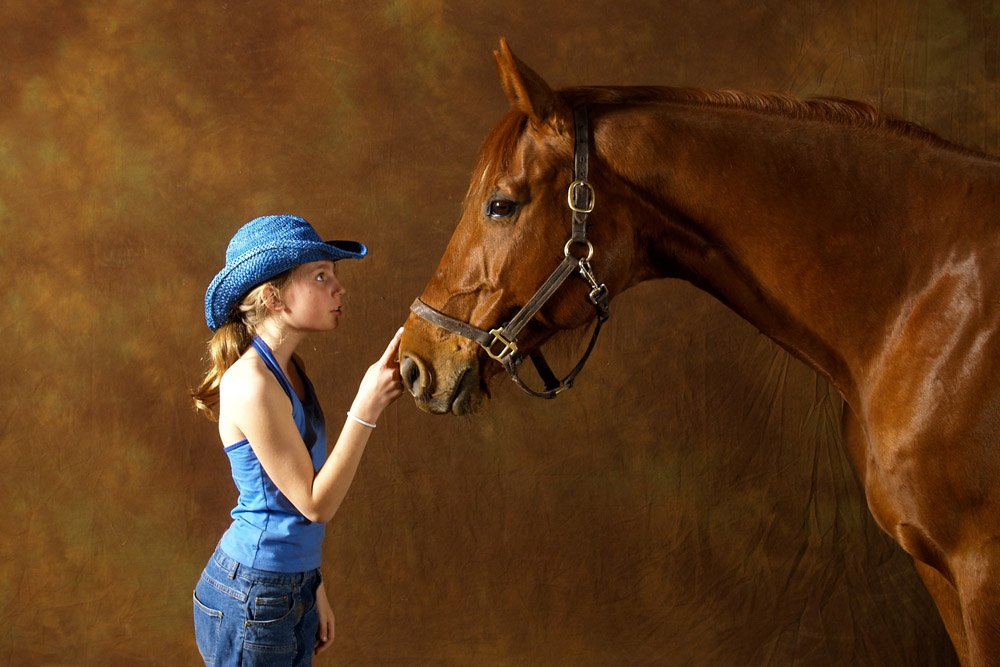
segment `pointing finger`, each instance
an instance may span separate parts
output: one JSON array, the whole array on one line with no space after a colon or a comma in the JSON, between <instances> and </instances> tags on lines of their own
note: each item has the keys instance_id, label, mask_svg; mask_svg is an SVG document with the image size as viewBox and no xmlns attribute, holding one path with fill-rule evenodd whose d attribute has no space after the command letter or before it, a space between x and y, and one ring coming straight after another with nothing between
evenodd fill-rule
<instances>
[{"instance_id":1,"label":"pointing finger","mask_svg":"<svg viewBox=\"0 0 1000 667\"><path fill-rule=\"evenodd\" d=\"M399 328L387 347L382 357L383 364L396 359L400 344L403 328Z\"/></svg>"}]
</instances>

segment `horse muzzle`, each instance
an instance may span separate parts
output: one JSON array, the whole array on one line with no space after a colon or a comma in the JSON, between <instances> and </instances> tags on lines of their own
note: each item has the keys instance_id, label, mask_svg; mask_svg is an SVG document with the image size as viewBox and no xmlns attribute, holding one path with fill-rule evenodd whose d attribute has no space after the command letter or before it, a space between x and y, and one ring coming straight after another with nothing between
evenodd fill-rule
<instances>
[{"instance_id":1,"label":"horse muzzle","mask_svg":"<svg viewBox=\"0 0 1000 667\"><path fill-rule=\"evenodd\" d=\"M465 344L453 345L447 338L442 342L429 343L418 329L424 328L418 323L407 323L400 349L400 371L403 384L413 397L417 406L423 411L433 414L467 415L477 410L485 400L486 393L480 371L477 350Z\"/></svg>"}]
</instances>

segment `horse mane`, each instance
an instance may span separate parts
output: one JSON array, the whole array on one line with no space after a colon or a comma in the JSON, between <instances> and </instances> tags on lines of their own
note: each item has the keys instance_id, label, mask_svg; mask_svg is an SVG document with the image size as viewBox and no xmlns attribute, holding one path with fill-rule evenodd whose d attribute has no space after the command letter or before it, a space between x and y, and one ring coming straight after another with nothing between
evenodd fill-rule
<instances>
[{"instance_id":1,"label":"horse mane","mask_svg":"<svg viewBox=\"0 0 1000 667\"><path fill-rule=\"evenodd\" d=\"M949 141L916 123L897 118L868 103L839 97L821 97L805 99L788 94L772 92L748 92L736 90L712 90L696 88L681 88L638 86L592 86L562 90L559 94L572 106L603 104L614 105L633 104L673 103L720 107L781 116L797 120L812 120L839 124L859 128L868 128L924 141L934 146L990 159L994 156Z\"/></svg>"},{"instance_id":2,"label":"horse mane","mask_svg":"<svg viewBox=\"0 0 1000 667\"><path fill-rule=\"evenodd\" d=\"M640 86L591 86L559 90L557 94L572 108L597 105L635 105L669 103L719 107L780 116L798 120L812 120L886 132L926 142L932 146L990 160L997 160L995 156L951 142L916 123L894 117L865 102L835 97L822 97L806 99L783 93ZM499 171L507 168L518 138L527 122L527 117L511 109L485 138L480 148L477 170L481 180L471 182L467 197L478 187L492 180Z\"/></svg>"}]
</instances>

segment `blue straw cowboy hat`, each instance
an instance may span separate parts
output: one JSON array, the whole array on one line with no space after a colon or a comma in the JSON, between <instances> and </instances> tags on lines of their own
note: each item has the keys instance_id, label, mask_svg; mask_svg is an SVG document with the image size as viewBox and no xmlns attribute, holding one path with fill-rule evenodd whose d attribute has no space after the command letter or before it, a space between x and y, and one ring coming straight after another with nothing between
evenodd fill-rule
<instances>
[{"instance_id":1,"label":"blue straw cowboy hat","mask_svg":"<svg viewBox=\"0 0 1000 667\"><path fill-rule=\"evenodd\" d=\"M229 318L236 304L252 289L270 278L299 265L320 260L360 259L367 254L367 246L355 241L323 241L310 224L302 218L291 215L273 215L255 218L238 230L228 245L225 266L210 283L205 296L205 315L208 326L215 333Z\"/></svg>"}]
</instances>

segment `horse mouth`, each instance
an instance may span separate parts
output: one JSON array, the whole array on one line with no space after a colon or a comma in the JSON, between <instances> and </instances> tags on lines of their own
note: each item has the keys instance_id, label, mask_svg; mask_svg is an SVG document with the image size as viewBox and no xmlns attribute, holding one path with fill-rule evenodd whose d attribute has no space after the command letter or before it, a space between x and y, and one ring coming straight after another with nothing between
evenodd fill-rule
<instances>
[{"instance_id":1,"label":"horse mouth","mask_svg":"<svg viewBox=\"0 0 1000 667\"><path fill-rule=\"evenodd\" d=\"M454 384L455 390L452 395L451 406L450 412L458 416L474 413L481 404L481 400L482 394L479 390L477 373L472 372L472 369L466 369L461 375L458 381Z\"/></svg>"},{"instance_id":2,"label":"horse mouth","mask_svg":"<svg viewBox=\"0 0 1000 667\"><path fill-rule=\"evenodd\" d=\"M418 408L431 414L453 414L457 416L472 414L482 405L485 393L481 385L478 369L474 364L458 368L445 373L436 373L433 368L415 355L403 354L400 367L403 384L413 397Z\"/></svg>"}]
</instances>

